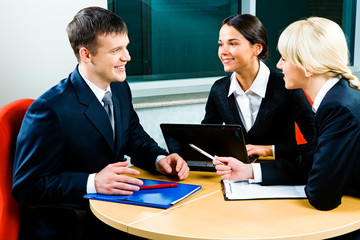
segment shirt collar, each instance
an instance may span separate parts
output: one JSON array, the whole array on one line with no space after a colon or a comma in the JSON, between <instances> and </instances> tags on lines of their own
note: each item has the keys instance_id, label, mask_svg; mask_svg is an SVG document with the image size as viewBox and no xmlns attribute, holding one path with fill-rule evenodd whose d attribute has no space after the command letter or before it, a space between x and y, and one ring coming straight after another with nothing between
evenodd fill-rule
<instances>
[{"instance_id":1,"label":"shirt collar","mask_svg":"<svg viewBox=\"0 0 360 240\"><path fill-rule=\"evenodd\" d=\"M81 76L92 91L95 95L101 104L105 104L102 101L102 100L104 97L106 92L109 91L111 94L111 90L110 85L108 86L106 90L104 90L100 88L93 83L89 80L81 73L81 72L79 68L79 72Z\"/></svg>"},{"instance_id":2,"label":"shirt collar","mask_svg":"<svg viewBox=\"0 0 360 240\"><path fill-rule=\"evenodd\" d=\"M341 78L329 78L325 83L320 89L314 100L312 107L314 112L316 112L318 109L322 101L327 93L340 79Z\"/></svg>"},{"instance_id":3,"label":"shirt collar","mask_svg":"<svg viewBox=\"0 0 360 240\"><path fill-rule=\"evenodd\" d=\"M256 77L255 78L253 83L250 88L246 92L250 91L263 98L265 97L266 89L270 74L270 70L269 69L262 61L258 61L260 62L259 67L259 71ZM228 94L228 97L235 92L240 95L245 93L240 86L238 82L236 77L236 73L234 72L231 76L231 81Z\"/></svg>"}]
</instances>

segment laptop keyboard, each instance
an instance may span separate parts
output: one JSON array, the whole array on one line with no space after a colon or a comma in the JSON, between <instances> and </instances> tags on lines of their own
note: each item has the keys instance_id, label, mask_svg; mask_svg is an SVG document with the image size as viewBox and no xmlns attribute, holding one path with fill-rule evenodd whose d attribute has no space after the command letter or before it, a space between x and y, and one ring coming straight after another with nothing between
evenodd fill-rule
<instances>
[{"instance_id":1,"label":"laptop keyboard","mask_svg":"<svg viewBox=\"0 0 360 240\"><path fill-rule=\"evenodd\" d=\"M215 165L213 165L212 161L187 161L188 166L191 167L193 166L196 167L194 166L199 167L215 167Z\"/></svg>"}]
</instances>

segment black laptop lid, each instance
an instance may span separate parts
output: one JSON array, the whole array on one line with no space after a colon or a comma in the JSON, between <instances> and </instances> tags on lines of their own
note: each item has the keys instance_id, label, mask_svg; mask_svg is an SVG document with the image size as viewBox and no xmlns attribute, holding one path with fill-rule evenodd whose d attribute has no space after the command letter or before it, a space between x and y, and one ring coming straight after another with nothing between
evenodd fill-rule
<instances>
[{"instance_id":1,"label":"black laptop lid","mask_svg":"<svg viewBox=\"0 0 360 240\"><path fill-rule=\"evenodd\" d=\"M209 158L200 153L189 146L190 143L200 148L213 156L215 155L220 156L230 156L238 159L248 164L249 160L247 153L242 130L240 125L203 124L178 124L164 123L160 125L167 146L170 153L177 153L186 161L201 161L212 162Z\"/></svg>"}]
</instances>

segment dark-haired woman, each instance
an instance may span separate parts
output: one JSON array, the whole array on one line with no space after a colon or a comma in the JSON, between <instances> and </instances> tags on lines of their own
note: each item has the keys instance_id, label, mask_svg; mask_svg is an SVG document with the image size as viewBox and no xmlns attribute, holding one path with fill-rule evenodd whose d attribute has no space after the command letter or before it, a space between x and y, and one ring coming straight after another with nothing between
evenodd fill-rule
<instances>
[{"instance_id":1,"label":"dark-haired woman","mask_svg":"<svg viewBox=\"0 0 360 240\"><path fill-rule=\"evenodd\" d=\"M282 74L268 68L263 61L268 57L268 46L266 32L260 20L254 16L248 14L231 16L223 21L219 32L218 49L218 55L224 66L225 72L232 72L232 74L216 81L211 89L206 106L206 113L202 123L233 124L240 124L243 129L249 155L270 156L286 156L298 154L300 149L297 145L295 134L295 121L308 143L312 140L314 125L313 114L310 103L302 90L286 90Z\"/></svg>"}]
</instances>

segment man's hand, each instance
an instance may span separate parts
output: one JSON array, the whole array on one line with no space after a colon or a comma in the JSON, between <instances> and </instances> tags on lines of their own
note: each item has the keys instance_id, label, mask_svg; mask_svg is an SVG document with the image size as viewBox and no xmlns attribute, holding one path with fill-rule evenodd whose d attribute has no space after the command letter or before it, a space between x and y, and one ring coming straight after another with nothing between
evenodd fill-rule
<instances>
[{"instance_id":1,"label":"man's hand","mask_svg":"<svg viewBox=\"0 0 360 240\"><path fill-rule=\"evenodd\" d=\"M182 180L188 177L189 173L189 168L187 164L178 154L174 153L173 153L164 158L159 161L157 167L159 171L165 174L172 175L177 175L180 180Z\"/></svg>"},{"instance_id":2,"label":"man's hand","mask_svg":"<svg viewBox=\"0 0 360 240\"><path fill-rule=\"evenodd\" d=\"M106 166L105 168L95 175L95 186L97 193L102 194L106 194L111 195L109 194L124 195L131 195L135 191L139 191L139 186L143 185L142 181L136 178L124 175L125 174L136 175L140 175L139 171L126 167L130 163L127 161L123 162L119 162Z\"/></svg>"},{"instance_id":3,"label":"man's hand","mask_svg":"<svg viewBox=\"0 0 360 240\"><path fill-rule=\"evenodd\" d=\"M219 174L223 180L234 180L253 179L254 177L253 170L251 164L245 164L242 162L232 157L219 157L215 156L215 161L214 159L213 163L215 166L217 174Z\"/></svg>"}]
</instances>

